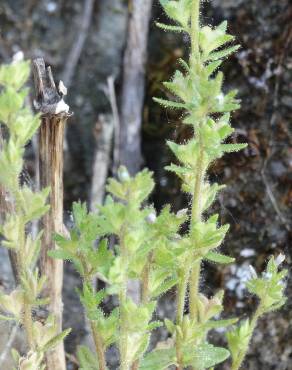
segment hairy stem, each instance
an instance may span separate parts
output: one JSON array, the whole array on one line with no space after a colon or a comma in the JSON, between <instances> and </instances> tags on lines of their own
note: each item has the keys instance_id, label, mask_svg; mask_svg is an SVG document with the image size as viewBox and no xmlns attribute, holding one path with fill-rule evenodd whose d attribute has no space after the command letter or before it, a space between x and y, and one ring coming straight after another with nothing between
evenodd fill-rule
<instances>
[{"instance_id":1,"label":"hairy stem","mask_svg":"<svg viewBox=\"0 0 292 370\"><path fill-rule=\"evenodd\" d=\"M142 275L142 282L141 299L143 304L146 304L149 300L149 282L151 263L151 257L150 257L147 262L143 270Z\"/></svg>"},{"instance_id":2,"label":"hairy stem","mask_svg":"<svg viewBox=\"0 0 292 370\"><path fill-rule=\"evenodd\" d=\"M97 354L98 358L99 370L106 370L106 363L104 346L101 338L98 332L98 330L94 322L92 321L90 321L91 328L94 341Z\"/></svg>"},{"instance_id":3,"label":"hairy stem","mask_svg":"<svg viewBox=\"0 0 292 370\"><path fill-rule=\"evenodd\" d=\"M183 272L181 276L180 281L178 284L177 291L177 303L176 324L182 327L184 312L185 300L187 292L187 287L189 275L189 271L190 269L188 266ZM177 370L182 370L183 368L183 359L181 338L177 335L176 338L176 354L178 366L177 365Z\"/></svg>"},{"instance_id":4,"label":"hairy stem","mask_svg":"<svg viewBox=\"0 0 292 370\"><path fill-rule=\"evenodd\" d=\"M100 335L99 334L98 329L95 322L91 320L89 320L96 351L98 360L99 370L106 370L106 366L105 349L103 341ZM80 257L85 274L84 281L87 285L92 286L93 284L92 280L88 277L87 269L86 266L86 262L83 257L81 253Z\"/></svg>"},{"instance_id":5,"label":"hairy stem","mask_svg":"<svg viewBox=\"0 0 292 370\"><path fill-rule=\"evenodd\" d=\"M253 333L257 324L257 322L262 313L262 307L261 302L254 314L250 324L250 332L246 346L243 347L238 357L233 361L232 365L231 370L239 370L246 356L249 346L250 341L253 335Z\"/></svg>"},{"instance_id":6,"label":"hairy stem","mask_svg":"<svg viewBox=\"0 0 292 370\"><path fill-rule=\"evenodd\" d=\"M150 253L150 254L142 272L142 276L141 293L141 300L142 304L145 304L149 302L149 282L151 265L152 257L152 253ZM131 370L139 370L140 358L136 359L138 360L135 360L131 367Z\"/></svg>"},{"instance_id":7,"label":"hairy stem","mask_svg":"<svg viewBox=\"0 0 292 370\"><path fill-rule=\"evenodd\" d=\"M178 286L177 297L177 326L182 324L184 309L184 305L187 293L187 285L189 280L190 308L190 318L194 320L197 316L196 311L199 286L200 267L201 261L199 260L194 263L192 267L188 266ZM200 6L200 0L193 0L192 6L191 25L191 43L190 66L193 71L199 73L200 67L199 31L200 26L199 22ZM200 138L199 137L200 153L196 170L197 171L195 181L192 202L191 227L195 225L195 223L201 220L201 194L204 178L204 154ZM176 342L176 352L178 365L177 370L183 370L182 345L181 340L177 335ZM193 260L193 256L191 256L191 260Z\"/></svg>"},{"instance_id":8,"label":"hairy stem","mask_svg":"<svg viewBox=\"0 0 292 370\"><path fill-rule=\"evenodd\" d=\"M31 311L31 307L29 304L25 303L24 305L23 316L23 326L24 326L27 338L27 341L30 349L33 350L35 349L35 346L33 334L33 323Z\"/></svg>"},{"instance_id":9,"label":"hairy stem","mask_svg":"<svg viewBox=\"0 0 292 370\"><path fill-rule=\"evenodd\" d=\"M191 50L190 63L193 68L196 65L200 58L199 41L199 31L200 23L199 25L200 7L200 0L193 0L192 6L191 27Z\"/></svg>"},{"instance_id":10,"label":"hairy stem","mask_svg":"<svg viewBox=\"0 0 292 370\"><path fill-rule=\"evenodd\" d=\"M120 340L119 344L120 356L120 370L128 370L129 366L127 358L127 350L128 352L127 343L128 336L127 331L127 326L124 307L126 302L127 297L126 296L126 283L124 287L121 291L119 295L120 315Z\"/></svg>"},{"instance_id":11,"label":"hairy stem","mask_svg":"<svg viewBox=\"0 0 292 370\"><path fill-rule=\"evenodd\" d=\"M200 137L199 138L200 154L198 160L196 171L197 171L195 181L193 196L192 210L191 223L192 228L196 223L201 221L202 214L201 199L202 189L204 181L205 172L204 159L204 151L202 143ZM199 259L193 264L190 276L190 316L192 320L197 320L197 302L199 290L200 268L201 264L201 260Z\"/></svg>"},{"instance_id":12,"label":"hairy stem","mask_svg":"<svg viewBox=\"0 0 292 370\"><path fill-rule=\"evenodd\" d=\"M201 266L201 260L199 260L194 263L190 276L190 283L189 281L190 287L190 301L189 305L190 309L190 316L191 320L195 320L195 322L198 318L197 311L197 304L199 289L200 274Z\"/></svg>"},{"instance_id":13,"label":"hairy stem","mask_svg":"<svg viewBox=\"0 0 292 370\"><path fill-rule=\"evenodd\" d=\"M127 325L127 315L125 311L125 307L127 300L127 283L128 277L125 275L123 278L123 285L119 293L120 320L120 338L119 342L120 360L120 370L129 370L130 366L128 362L127 355L128 350L127 345L128 340ZM124 230L123 227L120 236L120 255L123 265L126 265L128 260L127 252L124 240Z\"/></svg>"},{"instance_id":14,"label":"hairy stem","mask_svg":"<svg viewBox=\"0 0 292 370\"><path fill-rule=\"evenodd\" d=\"M196 174L193 195L192 203L191 226L192 228L196 223L201 221L201 196L205 173L204 162L204 152L200 135L200 129L201 121L198 128L198 139L200 152L196 168ZM200 5L200 0L193 0L191 20L191 52L190 63L193 70L198 71L200 63L199 34L200 24L199 25ZM199 288L199 281L201 260L197 260L192 267L190 275L190 316L192 320L195 320L197 316L197 300Z\"/></svg>"},{"instance_id":15,"label":"hairy stem","mask_svg":"<svg viewBox=\"0 0 292 370\"><path fill-rule=\"evenodd\" d=\"M191 221L192 226L194 226L196 223L201 221L202 212L201 201L202 188L203 186L205 173L204 158L204 150L201 139L199 134L198 141L200 149L200 156L199 154L198 162L196 168L196 173L195 184L193 194L192 210Z\"/></svg>"},{"instance_id":16,"label":"hairy stem","mask_svg":"<svg viewBox=\"0 0 292 370\"><path fill-rule=\"evenodd\" d=\"M187 291L188 274L187 271L182 274L181 280L178 285L177 292L177 308L176 321L178 325L182 324L184 312L185 298Z\"/></svg>"},{"instance_id":17,"label":"hairy stem","mask_svg":"<svg viewBox=\"0 0 292 370\"><path fill-rule=\"evenodd\" d=\"M198 138L199 152L199 156L196 165L196 172L192 203L191 227L194 227L196 223L201 221L202 215L201 195L203 188L205 174L206 170L204 162L204 149L200 133L201 126L206 117L202 114L202 118L197 127L198 127L196 134ZM200 0L194 0L193 3L191 21L191 57L190 64L194 71L199 74L201 69L200 59L199 36L200 25L199 21L200 9ZM197 259L194 263L191 270L189 284L189 307L191 320L196 321L198 320L198 299L200 278L201 266L201 259Z\"/></svg>"}]
</instances>

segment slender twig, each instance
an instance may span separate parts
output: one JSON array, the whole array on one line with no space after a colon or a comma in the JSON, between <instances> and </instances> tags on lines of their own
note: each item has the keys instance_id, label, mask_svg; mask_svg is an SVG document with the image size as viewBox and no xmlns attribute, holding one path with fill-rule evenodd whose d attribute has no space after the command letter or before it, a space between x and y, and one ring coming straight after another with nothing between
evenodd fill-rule
<instances>
[{"instance_id":1,"label":"slender twig","mask_svg":"<svg viewBox=\"0 0 292 370\"><path fill-rule=\"evenodd\" d=\"M281 211L279 207L275 197L268 181L265 171L267 163L267 160L265 160L264 164L261 171L261 176L266 189L267 194L272 205L281 222L289 233L290 229L291 231L291 227L288 221L284 216Z\"/></svg>"},{"instance_id":2,"label":"slender twig","mask_svg":"<svg viewBox=\"0 0 292 370\"><path fill-rule=\"evenodd\" d=\"M62 79L67 87L71 86L73 75L74 77L76 67L80 58L85 41L87 37L92 17L93 8L94 0L85 0L83 8L84 10L80 22L80 24L77 29L77 34L76 41L74 42L70 51L68 54L67 60L65 64L64 69L62 76Z\"/></svg>"},{"instance_id":3,"label":"slender twig","mask_svg":"<svg viewBox=\"0 0 292 370\"><path fill-rule=\"evenodd\" d=\"M110 103L113 116L114 126L114 134L113 155L113 161L112 170L114 174L118 171L117 170L119 163L120 150L119 149L120 128L121 126L119 114L118 109L114 83L115 81L113 76L109 76L107 80L108 88L108 96Z\"/></svg>"}]
</instances>

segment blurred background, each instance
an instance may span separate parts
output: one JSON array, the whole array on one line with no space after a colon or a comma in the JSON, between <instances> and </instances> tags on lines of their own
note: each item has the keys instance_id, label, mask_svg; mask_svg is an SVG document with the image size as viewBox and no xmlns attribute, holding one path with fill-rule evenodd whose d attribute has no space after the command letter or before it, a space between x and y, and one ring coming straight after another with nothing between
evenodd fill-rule
<instances>
[{"instance_id":1,"label":"blurred background","mask_svg":"<svg viewBox=\"0 0 292 370\"><path fill-rule=\"evenodd\" d=\"M9 62L13 58L28 58L43 57L52 68L56 80L62 79L69 90L66 100L74 114L68 121L65 148L65 219L70 224L72 202L80 199L87 202L91 210L103 200L106 176L114 174L119 163L125 163L132 174L144 166L154 171L156 187L151 199L159 211L165 203L171 203L174 211L187 207L189 200L181 193L179 181L163 168L173 159L165 144L165 139L181 142L191 135L187 128L180 125L180 112L168 111L153 103L152 96L165 96L161 82L169 79L177 66L176 58L188 55L188 39L182 35L162 32L155 25L155 20L166 21L158 0L0 0L0 63ZM223 247L224 252L236 257L237 263L226 268L206 263L201 284L202 291L209 296L220 288L226 289L225 303L226 315L243 317L253 311L256 303L246 292L244 286L250 264L261 270L270 254L285 253L287 266L291 261L292 151L291 141L292 101L292 4L287 0L214 0L204 3L202 11L204 24L216 25L227 18L229 30L243 47L224 64L225 89L238 88L243 107L233 115L233 126L237 129L232 140L250 144L246 150L225 157L212 166L209 179L227 184L227 189L221 193L213 208L220 213L221 223L231 223L231 229ZM289 279L287 288L288 302L280 312L270 314L260 321L244 369L287 370L292 368L292 286ZM64 327L72 326L73 330L66 342L68 369L77 369L76 346L89 340L82 311L75 289L81 284L71 265L66 262L64 290ZM8 354L3 361L3 354L7 341L11 340L13 346L21 346L21 336L18 332L12 337L6 325L0 323L0 370L11 369ZM0 287L9 288L13 280L6 252L0 249ZM175 292L171 292L160 300L157 317L174 317ZM25 179L35 186L35 142L27 148ZM161 328L153 335L153 343L167 339L167 332ZM224 344L222 333L214 331L211 335L213 342ZM113 349L109 354L109 361L115 369L116 354ZM111 309L116 302L107 302L107 310ZM228 363L221 368L229 369Z\"/></svg>"}]
</instances>

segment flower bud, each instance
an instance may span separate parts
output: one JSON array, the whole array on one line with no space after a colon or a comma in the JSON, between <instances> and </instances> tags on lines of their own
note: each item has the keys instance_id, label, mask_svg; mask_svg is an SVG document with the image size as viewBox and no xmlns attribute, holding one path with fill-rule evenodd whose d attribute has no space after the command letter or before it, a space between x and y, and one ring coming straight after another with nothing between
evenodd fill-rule
<instances>
[{"instance_id":1,"label":"flower bud","mask_svg":"<svg viewBox=\"0 0 292 370\"><path fill-rule=\"evenodd\" d=\"M124 182L129 180L130 179L130 175L129 175L128 171L125 166L121 166L118 170L118 177L121 182Z\"/></svg>"},{"instance_id":2,"label":"flower bud","mask_svg":"<svg viewBox=\"0 0 292 370\"><path fill-rule=\"evenodd\" d=\"M151 224L155 223L157 217L156 216L155 212L153 211L147 215L146 220L149 224Z\"/></svg>"},{"instance_id":3,"label":"flower bud","mask_svg":"<svg viewBox=\"0 0 292 370\"><path fill-rule=\"evenodd\" d=\"M281 252L276 258L275 260L275 264L278 266L283 263L285 259L285 254L284 256Z\"/></svg>"},{"instance_id":4,"label":"flower bud","mask_svg":"<svg viewBox=\"0 0 292 370\"><path fill-rule=\"evenodd\" d=\"M251 275L251 279L255 279L259 276L257 276L257 272L256 271L252 265L249 265L250 275Z\"/></svg>"}]
</instances>

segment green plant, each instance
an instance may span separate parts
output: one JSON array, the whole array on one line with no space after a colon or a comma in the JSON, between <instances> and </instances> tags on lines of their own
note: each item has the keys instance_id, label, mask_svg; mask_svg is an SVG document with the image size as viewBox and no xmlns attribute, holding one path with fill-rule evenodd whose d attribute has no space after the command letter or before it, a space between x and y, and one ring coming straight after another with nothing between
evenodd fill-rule
<instances>
[{"instance_id":1,"label":"green plant","mask_svg":"<svg viewBox=\"0 0 292 370\"><path fill-rule=\"evenodd\" d=\"M45 277L40 275L36 263L39 255L41 232L34 238L27 231L32 221L40 219L48 210L46 202L50 189L44 189L38 192L31 189L25 184L21 184L20 176L22 171L25 146L37 130L40 123L39 116L34 116L24 104L28 91L24 86L30 74L30 64L24 61L0 66L0 122L5 125L7 133L7 140L3 140L0 155L0 187L6 202L10 205L6 211L4 223L0 227L0 233L3 238L2 245L16 254L18 286L9 294L0 293L0 308L2 312L1 320L14 320L25 328L29 351L26 356L22 357L15 351L13 353L19 369L44 369L43 358L45 352L51 349L68 334L68 329L58 335L53 316L49 316L43 324L33 318L31 313L39 307L48 303L46 298L42 297L42 291L46 281Z\"/></svg>"},{"instance_id":2,"label":"green plant","mask_svg":"<svg viewBox=\"0 0 292 370\"><path fill-rule=\"evenodd\" d=\"M120 167L118 174L118 180L110 179L107 188L110 194L106 199L105 204L99 208L98 213L88 213L85 206L79 203L74 204L73 211L75 226L70 232L71 236L69 240L59 235L55 238L60 249L49 253L52 257L72 260L83 279L83 287L79 294L90 322L95 343L98 361L99 369L106 369L105 357L104 353L107 347L114 343L119 346L121 361L120 369L138 368L141 358L148 347L151 331L162 324L156 321L151 322L152 315L155 309L158 297L177 283L177 278L175 271L176 255L182 254L182 247L178 248L176 240L179 228L186 218L183 214L173 215L167 206L158 217L153 208L142 205L152 190L154 185L151 172L144 170L131 179L125 167ZM127 284L132 279L140 280L142 286L141 301L139 305L127 296ZM109 316L105 316L100 305L106 296L115 294L119 297L119 308L114 310ZM107 284L105 289L95 292L92 285L92 279L96 276ZM109 236L115 236L115 244L112 251L109 247ZM100 241L97 249L94 244L98 237ZM142 362L140 367L146 369L146 365ZM84 349L80 351L84 355Z\"/></svg>"},{"instance_id":3,"label":"green plant","mask_svg":"<svg viewBox=\"0 0 292 370\"><path fill-rule=\"evenodd\" d=\"M278 271L279 266L285 259L284 255L279 254L277 258L271 257L269 261L265 272L263 272L261 277L258 277L256 272L252 266L250 266L251 273L251 277L247 284L248 291L258 297L259 303L257 308L251 319L244 320L239 326L228 332L226 335L232 359L232 370L238 370L240 367L248 350L249 344L258 319L264 314L278 309L284 305L286 301L284 294L285 285L283 281L287 274L287 270Z\"/></svg>"},{"instance_id":4,"label":"green plant","mask_svg":"<svg viewBox=\"0 0 292 370\"><path fill-rule=\"evenodd\" d=\"M214 320L223 310L223 292L218 292L211 300L199 292L200 269L202 260L225 264L233 262L233 258L221 254L218 250L228 229L228 225L218 226L218 215L204 217L204 213L208 210L223 186L209 183L207 179L207 171L211 163L226 153L235 152L244 148L247 144L229 144L224 142L233 132L230 122L230 113L240 106L234 90L224 95L222 90L223 74L217 70L224 58L239 48L230 44L234 38L226 33L227 25L225 21L216 28L199 26L199 0L182 0L176 1L160 0L165 12L177 25L171 26L158 24L162 29L185 32L191 37L191 49L189 62L179 60L184 72L176 71L172 80L163 84L178 99L174 100L154 99L165 107L184 110L183 124L192 125L194 137L184 144L167 143L181 165L172 164L166 168L177 174L182 181L182 190L191 196L191 214L183 210L174 215L167 205L158 216L152 206L145 205L154 185L151 173L145 170L131 178L124 166L119 169L117 180L110 179L107 186L108 196L103 206L99 207L96 213L88 213L85 206L79 203L74 204L73 211L75 227L71 230L70 240L59 235L55 238L60 249L50 252L51 257L72 260L83 279L83 287L79 294L90 321L96 348L96 356L85 347L80 347L78 353L82 369L106 369L105 351L109 345L116 344L120 352L120 370L162 370L176 364L178 370L188 367L198 370L212 368L230 356L229 350L208 343L208 332L213 328L232 326L238 319ZM277 267L271 258L267 273L272 274L271 280L253 279L248 284L250 291L259 295L260 303L253 320L242 322L238 328L228 332L228 340L233 362L233 369L238 369L245 355L257 318L272 308L278 308L284 303L282 280L286 272L277 273ZM157 298L173 286L177 286L177 313L175 322L165 319L165 325L173 338L164 347L145 354L148 347L151 331L162 324L151 320L157 304ZM142 288L140 302L134 302L127 294L128 282L133 279L139 280ZM107 316L102 309L102 302L108 295L118 295L120 305ZM96 292L91 282L96 276L105 283L105 289ZM179 229L184 222L189 224L188 232L181 233ZM189 295L189 314L184 314L188 293ZM99 242L96 249L96 238Z\"/></svg>"},{"instance_id":5,"label":"green plant","mask_svg":"<svg viewBox=\"0 0 292 370\"><path fill-rule=\"evenodd\" d=\"M218 293L210 300L199 293L200 268L203 259L218 263L231 263L233 259L218 252L218 248L222 242L228 229L228 225L217 227L218 215L214 215L205 219L204 214L212 204L217 194L223 187L217 184L209 184L206 171L214 161L226 153L235 152L244 148L247 144L226 144L225 141L234 131L230 124L230 113L239 108L239 102L236 98L237 92L233 90L225 94L222 89L223 73L217 71L224 59L238 49L239 45L232 45L234 37L226 33L227 29L227 21L214 28L200 25L200 0L180 0L176 1L160 0L165 12L176 24L171 26L159 23L159 27L165 30L187 33L190 37L191 47L189 62L179 59L183 72L177 70L170 82L165 82L164 86L174 96L176 100L154 99L160 104L166 107L184 110L183 123L192 127L195 136L183 145L168 141L168 145L180 164L172 164L166 168L175 173L182 181L182 190L190 195L192 207L189 223L189 231L185 238L186 249L181 262L182 271L178 273L177 316L176 323L168 323L168 328L175 336L175 340L178 370L190 365L195 369L201 369L215 365L229 356L228 350L207 347L205 359L212 360L209 364L192 359L184 354L189 345L193 352L199 346L205 346L208 332L214 326L227 326L233 323L232 320L214 321L210 319L222 311L223 293ZM260 315L270 310L281 307L284 303L282 279L286 276L286 271L277 272L278 266L271 257L267 269L266 277L259 279L254 277L248 284L249 291L259 296L260 302L252 321L246 321L227 335L233 363L231 369L238 369L244 359L253 330ZM184 307L187 291L189 286L189 315L184 315Z\"/></svg>"}]
</instances>

